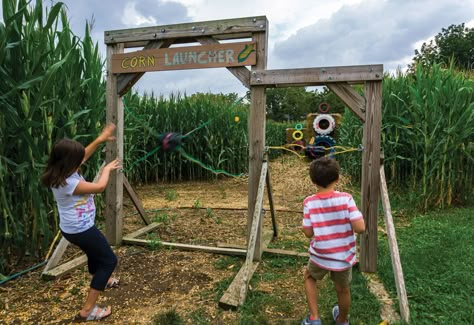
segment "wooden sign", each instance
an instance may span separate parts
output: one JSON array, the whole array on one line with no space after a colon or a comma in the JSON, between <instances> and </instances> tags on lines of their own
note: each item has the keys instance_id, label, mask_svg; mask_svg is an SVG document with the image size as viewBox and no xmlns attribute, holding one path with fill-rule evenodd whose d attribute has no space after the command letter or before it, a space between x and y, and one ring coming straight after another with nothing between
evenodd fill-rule
<instances>
[{"instance_id":1,"label":"wooden sign","mask_svg":"<svg viewBox=\"0 0 474 325\"><path fill-rule=\"evenodd\" d=\"M154 71L209 68L256 65L256 42L239 42L237 43L216 44L197 46L156 49L145 50L112 55L112 73L130 73Z\"/></svg>"}]
</instances>

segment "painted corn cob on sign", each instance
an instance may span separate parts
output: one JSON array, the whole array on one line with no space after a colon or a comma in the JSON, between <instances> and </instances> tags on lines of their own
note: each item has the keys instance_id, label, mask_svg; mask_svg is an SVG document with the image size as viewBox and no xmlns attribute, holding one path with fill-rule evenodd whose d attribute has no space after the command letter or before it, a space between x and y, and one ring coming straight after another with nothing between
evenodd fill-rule
<instances>
[{"instance_id":1,"label":"painted corn cob on sign","mask_svg":"<svg viewBox=\"0 0 474 325\"><path fill-rule=\"evenodd\" d=\"M155 71L208 68L242 66L256 65L256 42L237 42L235 43L217 44L197 46L144 50L120 54L116 54L112 56L112 73L129 73Z\"/></svg>"}]
</instances>

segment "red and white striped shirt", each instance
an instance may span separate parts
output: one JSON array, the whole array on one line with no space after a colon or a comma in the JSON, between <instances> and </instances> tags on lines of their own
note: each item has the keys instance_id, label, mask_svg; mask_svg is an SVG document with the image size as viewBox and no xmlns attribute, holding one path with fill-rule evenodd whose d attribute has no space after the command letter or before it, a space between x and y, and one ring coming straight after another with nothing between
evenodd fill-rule
<instances>
[{"instance_id":1,"label":"red and white striped shirt","mask_svg":"<svg viewBox=\"0 0 474 325\"><path fill-rule=\"evenodd\" d=\"M304 200L304 209L303 228L313 228L313 237L310 244L309 251L311 261L322 268L335 271L341 271L349 268L356 263L356 243L354 233L351 222L359 220L363 217L350 194L336 191L316 194L308 197Z\"/></svg>"}]
</instances>

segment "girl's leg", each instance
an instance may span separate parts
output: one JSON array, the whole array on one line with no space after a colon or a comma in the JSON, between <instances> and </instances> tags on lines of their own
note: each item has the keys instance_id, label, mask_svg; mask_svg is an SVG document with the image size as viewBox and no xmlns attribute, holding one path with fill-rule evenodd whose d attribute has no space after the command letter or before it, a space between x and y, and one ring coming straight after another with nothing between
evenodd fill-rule
<instances>
[{"instance_id":1,"label":"girl's leg","mask_svg":"<svg viewBox=\"0 0 474 325\"><path fill-rule=\"evenodd\" d=\"M89 271L95 270L91 283L91 287L86 301L80 312L81 316L87 316L95 305L101 291L103 291L111 274L115 268L117 261L116 257L102 233L94 226L89 229L81 233L75 234L69 234L63 233L63 236L72 243L80 247L83 252L88 256L88 261ZM112 313L109 306L105 315Z\"/></svg>"}]
</instances>

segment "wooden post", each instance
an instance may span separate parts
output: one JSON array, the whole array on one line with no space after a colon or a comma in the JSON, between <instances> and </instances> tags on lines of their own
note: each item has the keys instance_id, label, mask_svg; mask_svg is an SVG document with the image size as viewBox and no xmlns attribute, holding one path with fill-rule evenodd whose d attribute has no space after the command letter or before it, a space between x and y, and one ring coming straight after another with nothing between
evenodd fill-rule
<instances>
[{"instance_id":1,"label":"wooden post","mask_svg":"<svg viewBox=\"0 0 474 325\"><path fill-rule=\"evenodd\" d=\"M107 75L106 98L106 119L107 123L113 122L116 126L116 141L112 142L107 142L106 147L106 161L108 162L116 158L123 162L123 104L117 92L117 76L111 73L112 63L112 54L123 53L123 44L107 45ZM106 237L111 245L120 245L122 238L123 197L123 173L115 171L110 174L110 178L105 192L106 204L105 212L106 226Z\"/></svg>"},{"instance_id":2,"label":"wooden post","mask_svg":"<svg viewBox=\"0 0 474 325\"><path fill-rule=\"evenodd\" d=\"M259 182L259 178L262 168L265 140L266 101L265 87L257 86L250 87L251 95L251 106L249 116L249 173L248 196L247 242L249 242ZM266 61L267 57L266 53L268 40L267 36L267 32L253 33L253 40L257 42L257 64L252 66L252 70L262 70L266 69ZM262 256L262 223L260 222L257 233L254 261L260 261Z\"/></svg>"},{"instance_id":3,"label":"wooden post","mask_svg":"<svg viewBox=\"0 0 474 325\"><path fill-rule=\"evenodd\" d=\"M408 323L410 318L409 308L403 273L397 241L391 210L388 192L383 165L380 165L380 189L385 222L391 256L392 266L394 274L398 300L399 300L400 313L404 321Z\"/></svg>"},{"instance_id":4,"label":"wooden post","mask_svg":"<svg viewBox=\"0 0 474 325\"><path fill-rule=\"evenodd\" d=\"M377 224L378 210L379 188L380 149L381 133L381 113L382 85L382 81L368 81L366 84L366 112L363 136L362 171L361 190L361 197L362 201L361 208L366 224L366 231L360 235L361 240L360 245L361 252L360 257L360 263L361 271L366 272L376 272L377 268Z\"/></svg>"}]
</instances>

